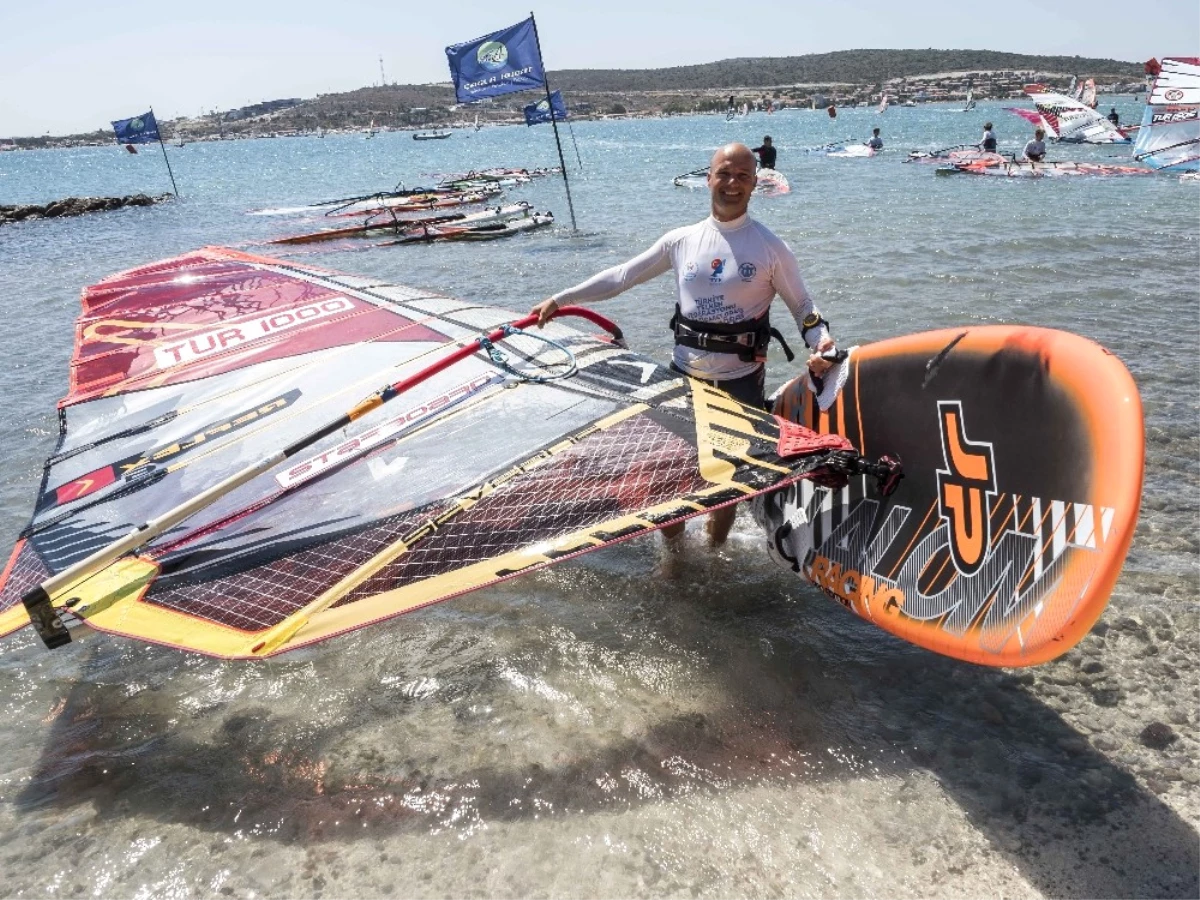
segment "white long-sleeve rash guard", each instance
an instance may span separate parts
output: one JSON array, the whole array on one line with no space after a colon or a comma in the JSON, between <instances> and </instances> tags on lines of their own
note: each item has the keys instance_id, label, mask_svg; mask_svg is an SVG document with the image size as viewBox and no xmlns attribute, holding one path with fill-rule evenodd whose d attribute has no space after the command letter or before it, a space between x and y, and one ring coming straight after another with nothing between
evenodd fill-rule
<instances>
[{"instance_id":1,"label":"white long-sleeve rash guard","mask_svg":"<svg viewBox=\"0 0 1200 900\"><path fill-rule=\"evenodd\" d=\"M673 268L676 274L678 300L683 317L706 322L733 323L756 319L764 314L777 293L784 301L801 332L803 319L810 313L818 313L805 286L794 257L787 245L762 224L745 215L727 223L710 217L696 224L669 231L645 252L624 263L605 270L578 285L553 295L559 306L606 300ZM750 374L760 364L741 360L736 354L712 352L676 345L673 356L674 364L688 375L709 380L729 380ZM815 348L829 333L823 324L804 335L809 348Z\"/></svg>"}]
</instances>

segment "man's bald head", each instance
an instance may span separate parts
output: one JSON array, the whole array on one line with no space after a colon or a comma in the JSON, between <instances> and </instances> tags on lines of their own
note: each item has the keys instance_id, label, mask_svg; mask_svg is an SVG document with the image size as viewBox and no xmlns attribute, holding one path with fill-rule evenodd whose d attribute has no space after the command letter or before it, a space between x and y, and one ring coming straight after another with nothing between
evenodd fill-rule
<instances>
[{"instance_id":1,"label":"man's bald head","mask_svg":"<svg viewBox=\"0 0 1200 900\"><path fill-rule=\"evenodd\" d=\"M746 213L751 195L757 183L757 162L753 153L745 144L732 143L717 149L711 160L708 178L713 216L720 221L733 221Z\"/></svg>"},{"instance_id":2,"label":"man's bald head","mask_svg":"<svg viewBox=\"0 0 1200 900\"><path fill-rule=\"evenodd\" d=\"M748 165L751 172L755 172L757 167L756 158L751 150L745 144L734 142L717 149L714 153L710 163L710 169L715 169L723 163Z\"/></svg>"}]
</instances>

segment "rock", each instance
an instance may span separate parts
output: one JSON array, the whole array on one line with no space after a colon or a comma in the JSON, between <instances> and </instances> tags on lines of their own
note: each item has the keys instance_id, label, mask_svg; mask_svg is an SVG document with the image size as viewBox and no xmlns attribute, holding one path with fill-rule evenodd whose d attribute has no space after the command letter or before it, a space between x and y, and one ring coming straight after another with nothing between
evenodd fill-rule
<instances>
[{"instance_id":1,"label":"rock","mask_svg":"<svg viewBox=\"0 0 1200 900\"><path fill-rule=\"evenodd\" d=\"M167 193L154 197L144 194L110 198L66 198L43 205L0 206L0 225L32 219L65 217L79 215L87 212L112 210L128 206L149 206L173 198L172 194Z\"/></svg>"},{"instance_id":2,"label":"rock","mask_svg":"<svg viewBox=\"0 0 1200 900\"><path fill-rule=\"evenodd\" d=\"M1139 735L1139 741L1145 746L1152 749L1163 750L1178 739L1178 735L1171 726L1161 722L1153 722L1145 727Z\"/></svg>"}]
</instances>

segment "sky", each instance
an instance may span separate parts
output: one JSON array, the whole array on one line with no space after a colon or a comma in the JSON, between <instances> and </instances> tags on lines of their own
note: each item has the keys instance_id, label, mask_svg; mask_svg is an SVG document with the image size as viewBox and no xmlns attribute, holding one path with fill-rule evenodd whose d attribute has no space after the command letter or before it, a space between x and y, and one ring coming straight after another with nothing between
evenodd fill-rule
<instances>
[{"instance_id":1,"label":"sky","mask_svg":"<svg viewBox=\"0 0 1200 900\"><path fill-rule=\"evenodd\" d=\"M540 9L529 0L455 0L451 3L407 0L69 0L0 0L0 138L86 132L109 127L109 121L153 110L161 120L235 108L266 100L345 91L380 83L380 59L387 83L429 83L449 80L444 46L469 40L536 14L546 68L655 68L755 56L792 56L852 49L973 49L1142 61L1154 56L1200 56L1200 7L1195 0L1040 0L1006 0L1002 4L917 3L900 0L806 0L775 4L704 0L609 0L589 4L557 2Z\"/></svg>"}]
</instances>

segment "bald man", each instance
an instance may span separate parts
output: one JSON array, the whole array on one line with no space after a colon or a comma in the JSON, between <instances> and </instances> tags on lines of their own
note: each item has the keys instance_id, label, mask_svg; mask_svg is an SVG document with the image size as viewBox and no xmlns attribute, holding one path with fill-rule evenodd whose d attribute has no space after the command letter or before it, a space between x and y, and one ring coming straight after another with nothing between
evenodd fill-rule
<instances>
[{"instance_id":1,"label":"bald man","mask_svg":"<svg viewBox=\"0 0 1200 900\"><path fill-rule=\"evenodd\" d=\"M827 326L808 293L790 248L767 228L747 215L748 203L757 182L755 156L747 146L737 142L718 149L711 160L708 178L712 215L698 223L670 231L646 251L532 307L542 326L560 305L591 303L611 298L673 268L676 280L675 345L672 368L722 389L746 405L764 406L766 349L770 339L769 308L776 294L783 299L806 345L814 352L807 358L810 369L819 375L832 364L820 355L835 348ZM708 524L709 539L714 546L724 543L736 514L734 507L713 512ZM682 523L664 531L669 538L682 531Z\"/></svg>"}]
</instances>

